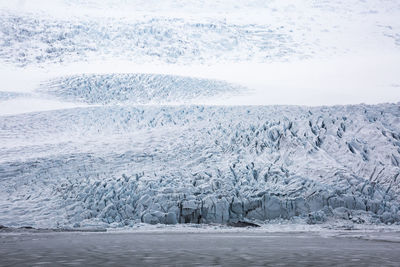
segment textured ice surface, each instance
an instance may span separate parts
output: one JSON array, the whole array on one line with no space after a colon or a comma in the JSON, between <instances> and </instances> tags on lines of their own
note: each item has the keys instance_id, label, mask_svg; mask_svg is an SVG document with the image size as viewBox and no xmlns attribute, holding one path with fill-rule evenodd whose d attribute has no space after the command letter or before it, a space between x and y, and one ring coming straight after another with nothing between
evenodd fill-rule
<instances>
[{"instance_id":1,"label":"textured ice surface","mask_svg":"<svg viewBox=\"0 0 400 267\"><path fill-rule=\"evenodd\" d=\"M337 106L331 107L241 106L198 106L193 104L229 103L234 105L277 103L313 103L358 103L364 101L363 95L376 96L373 102L397 101L399 40L399 2L395 0L345 1L175 1L75 1L68 0L0 1L0 69L3 76L0 99L0 224L8 226L63 227L97 226L108 227L132 225L142 222L151 224L202 223L227 223L292 219L315 225L337 219L353 223L399 223L400 123L400 104ZM236 81L258 92L253 95L237 95L232 103L224 98L243 89L228 82ZM223 79L227 82L171 75L167 74ZM159 73L164 74L110 74L110 72ZM43 86L34 91L40 80Z\"/></svg>"},{"instance_id":2,"label":"textured ice surface","mask_svg":"<svg viewBox=\"0 0 400 267\"><path fill-rule=\"evenodd\" d=\"M364 49L399 48L400 25L398 19L400 7L398 1L382 0L352 1L252 1L248 3L244 1L207 1L195 2L169 1L161 3L142 1L95 2L79 2L79 6L72 14L69 8L79 1L57 1L57 5L49 1L36 1L38 6L47 7L47 13L32 14L28 11L36 9L35 4L25 3L31 9L23 10L23 3L16 3L17 8L12 9L13 3L6 2L7 8L0 8L1 39L0 46L0 59L20 66L50 63L56 63L105 58L129 59L138 63L151 62L182 63L187 64L196 63L252 61L262 62L283 61L355 52ZM95 12L90 16L72 17L81 11L90 9Z\"/></svg>"},{"instance_id":3,"label":"textured ice surface","mask_svg":"<svg viewBox=\"0 0 400 267\"><path fill-rule=\"evenodd\" d=\"M168 75L152 74L105 74L101 75L77 75L53 80L43 85L43 92L57 97L63 100L93 104L128 103L132 104L165 103L185 103L201 97L220 97L223 93L228 94L238 93L244 89L239 86L220 81Z\"/></svg>"},{"instance_id":4,"label":"textured ice surface","mask_svg":"<svg viewBox=\"0 0 400 267\"><path fill-rule=\"evenodd\" d=\"M211 20L189 21L179 18L156 18L138 21L126 21L115 18L111 19L78 21L65 21L57 19L45 19L34 17L9 14L3 12L0 21L2 28L2 40L0 54L0 58L8 62L23 66L28 64L57 63L68 61L84 60L93 57L130 59L136 62L160 61L170 63L183 63L204 62L210 59L215 61L226 60L244 60L259 58L264 61L270 58L283 59L292 54L301 52L294 47L299 46L289 34L288 30L267 25L238 25L229 23L223 20Z\"/></svg>"},{"instance_id":5,"label":"textured ice surface","mask_svg":"<svg viewBox=\"0 0 400 267\"><path fill-rule=\"evenodd\" d=\"M0 161L1 223L9 226L24 225L41 226L128 225L140 221L148 223L225 223L238 220L264 220L302 216L310 223L319 223L333 217L358 222L399 222L399 211L400 109L398 103L374 106L359 105L313 108L291 107L214 107L192 106L162 107L92 107L0 117L1 156Z\"/></svg>"}]
</instances>

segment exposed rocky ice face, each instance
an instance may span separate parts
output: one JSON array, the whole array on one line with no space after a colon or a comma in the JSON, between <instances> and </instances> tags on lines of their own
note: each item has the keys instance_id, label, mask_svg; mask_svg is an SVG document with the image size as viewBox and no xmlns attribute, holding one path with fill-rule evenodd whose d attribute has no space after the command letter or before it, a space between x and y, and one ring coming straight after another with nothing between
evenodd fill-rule
<instances>
[{"instance_id":1,"label":"exposed rocky ice face","mask_svg":"<svg viewBox=\"0 0 400 267\"><path fill-rule=\"evenodd\" d=\"M13 226L23 225L42 226L129 225L139 221L149 223L224 223L240 220L257 220L262 221L279 218L288 219L298 216L308 219L308 223L319 223L331 218L347 219L356 222L378 222L393 223L400 220L399 207L400 109L396 103L376 106L361 105L314 108L290 107L206 107L202 106L152 107L96 107L25 114L0 117L1 155L1 222Z\"/></svg>"}]
</instances>

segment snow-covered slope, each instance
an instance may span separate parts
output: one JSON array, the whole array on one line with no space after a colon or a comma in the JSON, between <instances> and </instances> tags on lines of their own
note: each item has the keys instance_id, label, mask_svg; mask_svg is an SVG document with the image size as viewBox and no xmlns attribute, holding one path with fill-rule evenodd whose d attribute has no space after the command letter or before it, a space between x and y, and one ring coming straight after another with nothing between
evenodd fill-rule
<instances>
[{"instance_id":1,"label":"snow-covered slope","mask_svg":"<svg viewBox=\"0 0 400 267\"><path fill-rule=\"evenodd\" d=\"M328 108L276 107L204 107L200 106L164 107L99 107L26 114L0 118L1 154L1 222L7 225L60 226L110 224L125 225L140 221L152 223L201 222L225 223L232 220L290 218L297 216L310 216L310 222L336 217L371 222L394 222L399 220L399 209L400 115L399 105L341 106Z\"/></svg>"}]
</instances>

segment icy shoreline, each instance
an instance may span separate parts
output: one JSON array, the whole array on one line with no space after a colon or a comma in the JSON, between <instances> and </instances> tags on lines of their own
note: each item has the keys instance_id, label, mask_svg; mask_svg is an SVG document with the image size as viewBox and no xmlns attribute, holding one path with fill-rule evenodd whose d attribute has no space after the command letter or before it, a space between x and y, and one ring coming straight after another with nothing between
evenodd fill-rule
<instances>
[{"instance_id":1,"label":"icy shoreline","mask_svg":"<svg viewBox=\"0 0 400 267\"><path fill-rule=\"evenodd\" d=\"M237 227L224 224L178 224L174 225L158 224L154 225L140 222L132 226L127 226L121 227L115 224L102 227L100 226L94 226L63 228L36 228L28 226L24 227L8 227L0 225L0 234L49 233L69 233L102 233L106 232L111 234L130 233L147 233L151 234L168 233L253 233L314 233L323 236L329 236L346 235L350 236L360 234L375 234L400 233L400 224L389 225L381 223L377 224L358 224L350 222L346 220L337 219L333 219L326 223L310 225L306 223L305 219L297 218L293 220L285 220L279 219L266 222L258 222L257 227L251 226L241 227Z\"/></svg>"}]
</instances>

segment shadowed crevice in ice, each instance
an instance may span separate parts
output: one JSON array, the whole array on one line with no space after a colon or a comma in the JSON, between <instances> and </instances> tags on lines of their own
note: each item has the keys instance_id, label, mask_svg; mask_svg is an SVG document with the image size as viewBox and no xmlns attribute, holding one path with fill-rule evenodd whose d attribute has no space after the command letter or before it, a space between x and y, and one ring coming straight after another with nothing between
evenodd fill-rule
<instances>
[{"instance_id":1,"label":"shadowed crevice in ice","mask_svg":"<svg viewBox=\"0 0 400 267\"><path fill-rule=\"evenodd\" d=\"M60 99L70 101L77 101L92 104L112 104L120 103L143 104L184 103L200 98L216 96L223 94L233 94L245 90L243 87L225 82L221 81L172 75L152 74L89 74L85 75L76 75L52 80L42 85L41 92L55 96Z\"/></svg>"}]
</instances>

